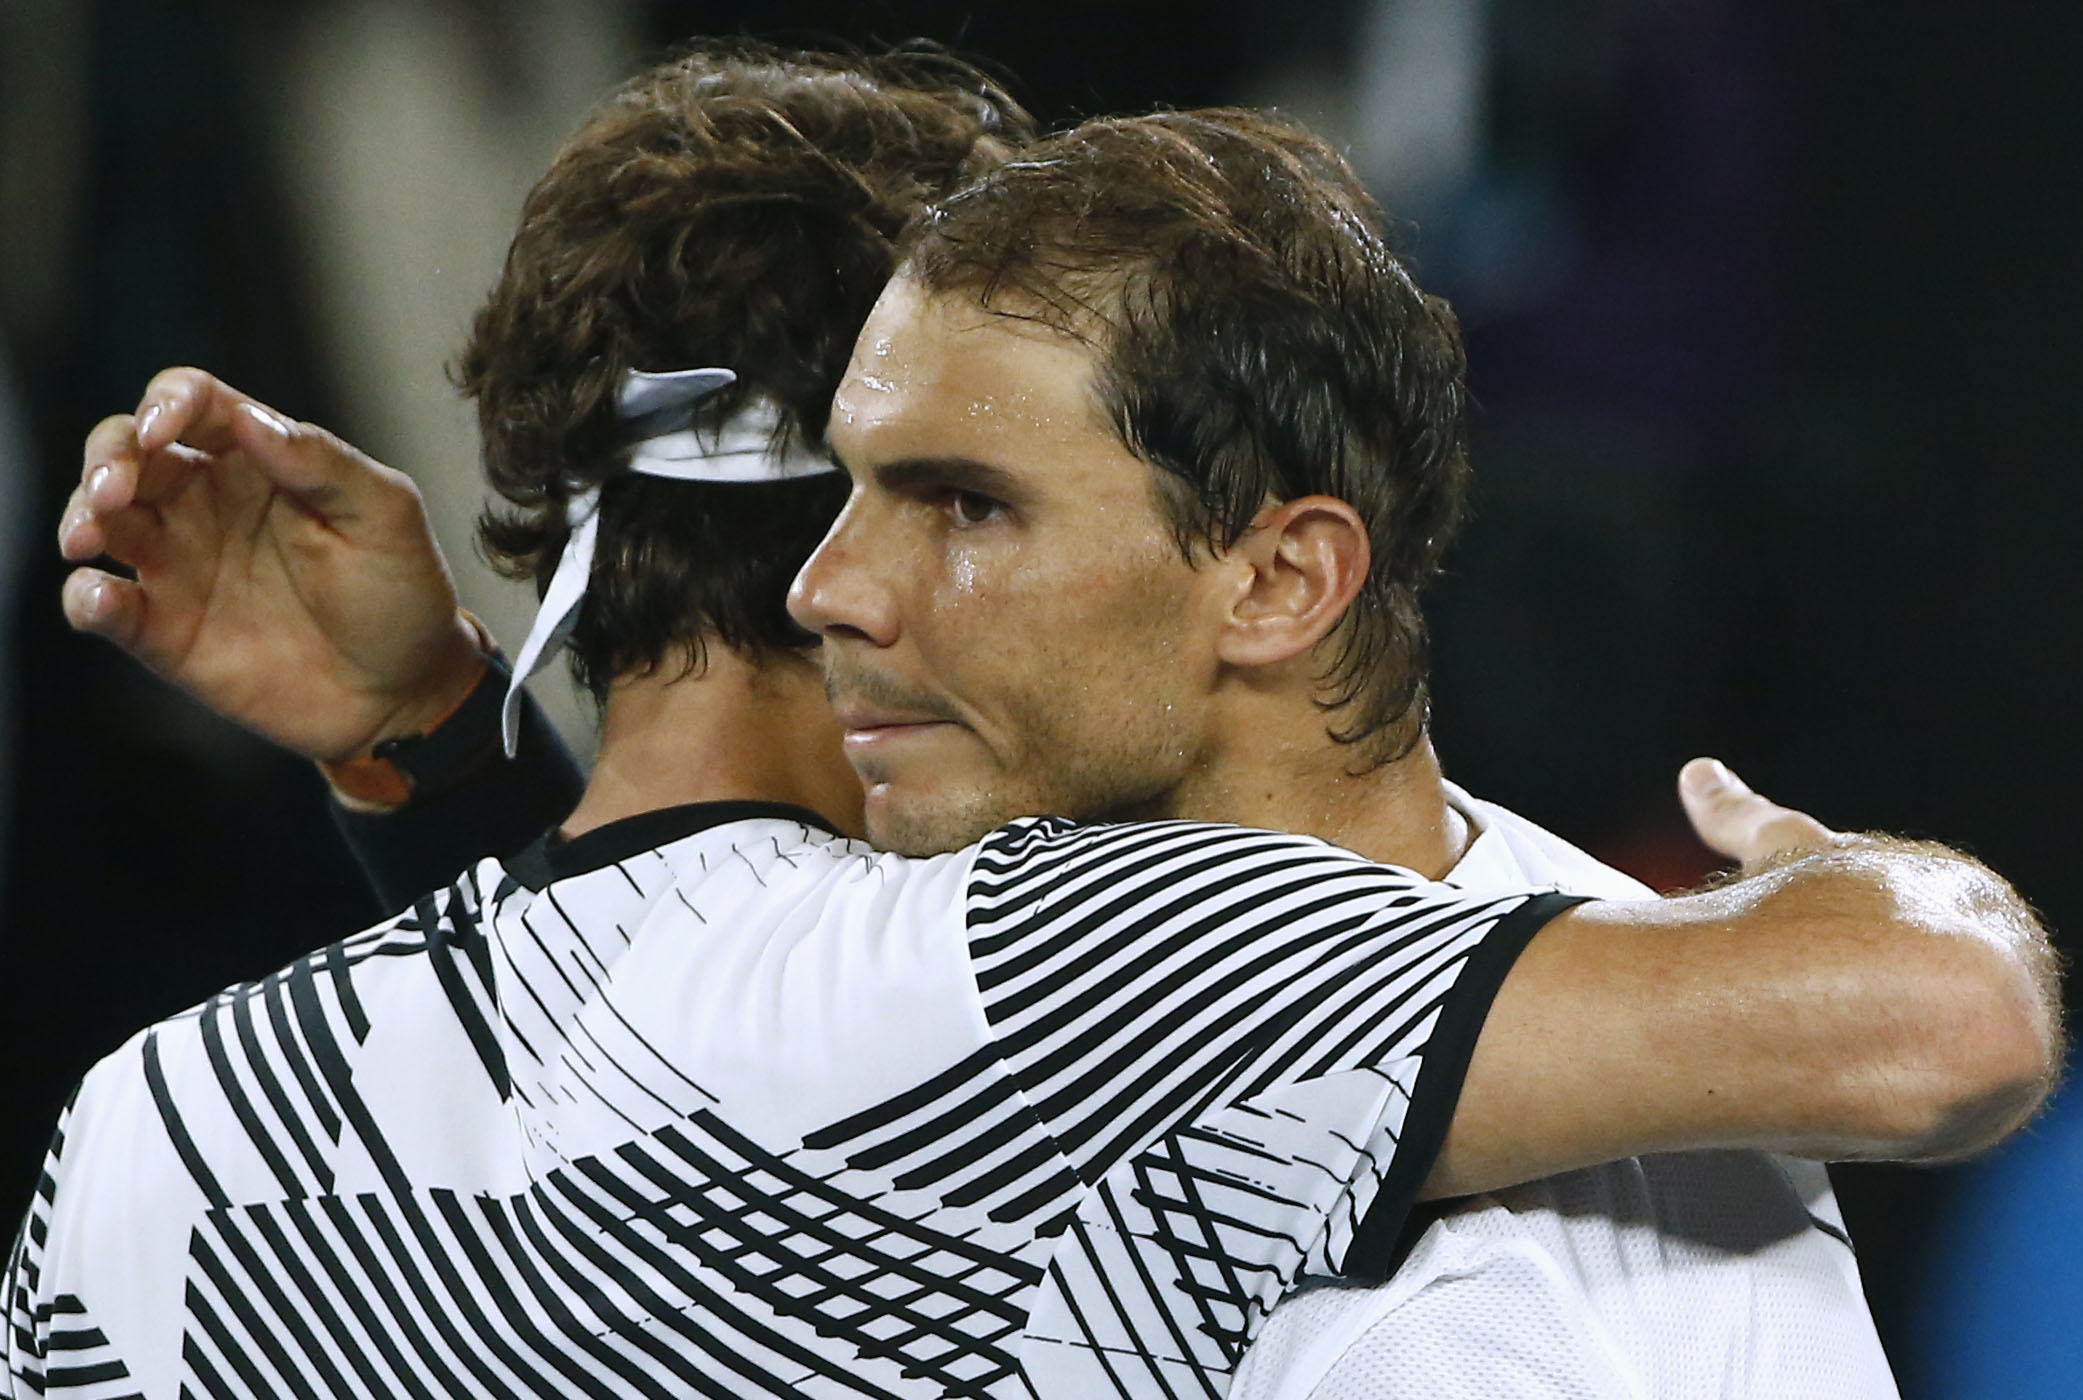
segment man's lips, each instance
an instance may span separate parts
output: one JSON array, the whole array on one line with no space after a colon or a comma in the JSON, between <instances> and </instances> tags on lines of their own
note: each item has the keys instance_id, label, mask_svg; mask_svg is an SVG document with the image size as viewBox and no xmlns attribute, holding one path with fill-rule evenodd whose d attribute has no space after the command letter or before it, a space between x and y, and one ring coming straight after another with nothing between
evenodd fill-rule
<instances>
[{"instance_id":1,"label":"man's lips","mask_svg":"<svg viewBox=\"0 0 2083 1400\"><path fill-rule=\"evenodd\" d=\"M842 704L835 707L835 714L844 732L843 743L850 749L868 745L878 746L913 735L951 725L952 721L940 715L915 711Z\"/></svg>"}]
</instances>

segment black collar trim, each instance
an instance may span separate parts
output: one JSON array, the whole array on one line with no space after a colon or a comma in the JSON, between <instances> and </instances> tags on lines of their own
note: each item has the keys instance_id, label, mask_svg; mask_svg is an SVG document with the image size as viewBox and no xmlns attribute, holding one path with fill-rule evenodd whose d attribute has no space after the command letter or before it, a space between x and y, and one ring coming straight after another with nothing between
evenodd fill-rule
<instances>
[{"instance_id":1,"label":"black collar trim","mask_svg":"<svg viewBox=\"0 0 2083 1400\"><path fill-rule=\"evenodd\" d=\"M731 800L685 804L647 812L604 825L567 840L552 831L503 862L512 877L532 890L614 864L716 826L753 819L774 819L799 823L812 830L839 835L825 818L807 808L781 803L750 800Z\"/></svg>"}]
</instances>

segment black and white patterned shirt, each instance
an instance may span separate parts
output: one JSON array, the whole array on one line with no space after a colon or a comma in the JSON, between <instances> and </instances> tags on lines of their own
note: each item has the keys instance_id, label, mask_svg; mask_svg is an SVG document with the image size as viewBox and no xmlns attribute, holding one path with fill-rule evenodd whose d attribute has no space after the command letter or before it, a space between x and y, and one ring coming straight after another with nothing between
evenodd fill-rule
<instances>
[{"instance_id":1,"label":"black and white patterned shirt","mask_svg":"<svg viewBox=\"0 0 2083 1400\"><path fill-rule=\"evenodd\" d=\"M1301 837L1186 823L1098 826L1025 819L954 855L911 862L838 839L792 808L730 802L659 812L477 869L400 916L146 1030L88 1074L67 1111L7 1272L7 1377L16 1396L1219 1396L1270 1307L1305 1280L1379 1274L1442 1140L1483 1015L1519 948L1569 897L1469 894Z\"/></svg>"}]
</instances>

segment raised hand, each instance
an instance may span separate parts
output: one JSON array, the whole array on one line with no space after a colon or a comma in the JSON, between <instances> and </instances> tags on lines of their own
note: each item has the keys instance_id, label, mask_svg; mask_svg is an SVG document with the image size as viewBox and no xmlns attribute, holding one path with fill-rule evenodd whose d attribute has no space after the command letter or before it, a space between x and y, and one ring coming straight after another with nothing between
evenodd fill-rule
<instances>
[{"instance_id":1,"label":"raised hand","mask_svg":"<svg viewBox=\"0 0 2083 1400\"><path fill-rule=\"evenodd\" d=\"M220 714L295 752L323 761L355 757L383 738L426 731L469 693L484 667L479 634L462 613L415 484L320 428L288 419L199 369L164 370L148 386L136 412L103 419L86 440L80 486L72 493L59 529L60 552L76 563L107 556L135 573L131 579L94 567L77 568L62 587L64 615L76 629L105 637Z\"/></svg>"},{"instance_id":2,"label":"raised hand","mask_svg":"<svg viewBox=\"0 0 2083 1400\"><path fill-rule=\"evenodd\" d=\"M1747 867L1773 858L1810 853L1836 843L1841 835L1804 813L1779 805L1751 789L1741 778L1715 758L1695 758L1682 767L1679 780L1680 799L1699 840L1718 853Z\"/></svg>"}]
</instances>

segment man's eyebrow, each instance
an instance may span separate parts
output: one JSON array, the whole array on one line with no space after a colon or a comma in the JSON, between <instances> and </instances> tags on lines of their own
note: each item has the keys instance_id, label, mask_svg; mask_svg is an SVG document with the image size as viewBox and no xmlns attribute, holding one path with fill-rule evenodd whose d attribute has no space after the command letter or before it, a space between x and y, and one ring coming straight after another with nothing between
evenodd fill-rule
<instances>
[{"instance_id":1,"label":"man's eyebrow","mask_svg":"<svg viewBox=\"0 0 2083 1400\"><path fill-rule=\"evenodd\" d=\"M879 487L898 492L931 489L976 493L1014 504L1026 493L1012 473L994 465L963 457L907 458L875 466L870 473Z\"/></svg>"}]
</instances>

